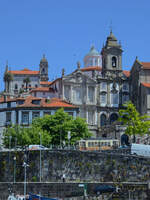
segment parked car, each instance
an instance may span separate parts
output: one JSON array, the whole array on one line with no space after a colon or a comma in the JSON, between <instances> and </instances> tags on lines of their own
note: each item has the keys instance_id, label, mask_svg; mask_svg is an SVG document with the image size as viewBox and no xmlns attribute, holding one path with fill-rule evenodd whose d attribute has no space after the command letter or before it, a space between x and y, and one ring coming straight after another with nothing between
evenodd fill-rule
<instances>
[{"instance_id":1,"label":"parked car","mask_svg":"<svg viewBox=\"0 0 150 200\"><path fill-rule=\"evenodd\" d=\"M116 187L109 185L99 185L100 186L96 186L94 189L94 193L97 193L95 194L99 195L103 193L116 192Z\"/></svg>"},{"instance_id":2,"label":"parked car","mask_svg":"<svg viewBox=\"0 0 150 200\"><path fill-rule=\"evenodd\" d=\"M29 145L28 150L48 150L48 148L43 146L44 145Z\"/></svg>"}]
</instances>

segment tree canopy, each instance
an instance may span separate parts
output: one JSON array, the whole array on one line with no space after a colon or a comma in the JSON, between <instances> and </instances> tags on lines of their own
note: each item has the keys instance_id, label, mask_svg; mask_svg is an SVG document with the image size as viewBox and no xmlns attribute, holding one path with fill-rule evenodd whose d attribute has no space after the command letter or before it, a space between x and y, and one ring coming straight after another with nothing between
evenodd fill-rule
<instances>
[{"instance_id":1,"label":"tree canopy","mask_svg":"<svg viewBox=\"0 0 150 200\"><path fill-rule=\"evenodd\" d=\"M8 127L4 132L4 145L9 148L10 142L10 138L11 140L11 145L12 147L16 146L16 144L20 146L23 146L31 144L40 144L40 137L39 133L41 134L42 144L45 146L49 147L51 145L49 144L58 145L62 145L65 140L65 144L76 144L74 143L82 138L87 138L91 136L91 134L88 129L87 124L84 119L83 119L79 117L75 118L75 119L67 113L62 109L60 109L56 111L54 115L45 115L44 117L40 118L35 118L31 126L26 128L16 125L12 127ZM70 132L71 137L69 142L68 137L68 132Z\"/></svg>"},{"instance_id":2,"label":"tree canopy","mask_svg":"<svg viewBox=\"0 0 150 200\"><path fill-rule=\"evenodd\" d=\"M126 127L125 133L128 135L139 135L141 136L145 134L148 134L149 132L150 125L149 116L145 115L141 116L139 112L137 111L135 106L131 103L133 102L127 102L125 105L124 103L125 109L123 109L119 110L119 121L123 123Z\"/></svg>"}]
</instances>

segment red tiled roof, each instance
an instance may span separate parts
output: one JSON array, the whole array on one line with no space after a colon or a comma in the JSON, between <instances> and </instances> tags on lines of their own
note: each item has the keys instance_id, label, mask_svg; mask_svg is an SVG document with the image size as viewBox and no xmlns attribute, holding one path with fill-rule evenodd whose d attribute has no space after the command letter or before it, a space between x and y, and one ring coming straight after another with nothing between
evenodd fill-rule
<instances>
[{"instance_id":1,"label":"red tiled roof","mask_svg":"<svg viewBox=\"0 0 150 200\"><path fill-rule=\"evenodd\" d=\"M41 85L50 85L52 82L45 81L41 81L40 84Z\"/></svg>"},{"instance_id":2,"label":"red tiled roof","mask_svg":"<svg viewBox=\"0 0 150 200\"><path fill-rule=\"evenodd\" d=\"M64 107L77 108L77 106L73 105L72 104L65 101L61 99L56 98L52 98L50 99L46 102L45 100L43 103L43 107Z\"/></svg>"},{"instance_id":3,"label":"red tiled roof","mask_svg":"<svg viewBox=\"0 0 150 200\"><path fill-rule=\"evenodd\" d=\"M57 107L59 108L64 107L77 108L77 107L69 103L68 103L61 99L55 98L47 99L47 100L44 98L38 98L30 96L29 96L25 99L25 103L21 105L18 106L21 107ZM33 104L32 101L34 100L40 100L40 104L38 105Z\"/></svg>"},{"instance_id":4,"label":"red tiled roof","mask_svg":"<svg viewBox=\"0 0 150 200\"><path fill-rule=\"evenodd\" d=\"M131 76L130 75L130 71L124 70L123 71L124 75L127 77Z\"/></svg>"},{"instance_id":5,"label":"red tiled roof","mask_svg":"<svg viewBox=\"0 0 150 200\"><path fill-rule=\"evenodd\" d=\"M30 75L37 75L41 72L39 71L33 71L26 68L22 69L24 70L10 71L8 71L12 74L16 74L17 76L17 74Z\"/></svg>"},{"instance_id":6,"label":"red tiled roof","mask_svg":"<svg viewBox=\"0 0 150 200\"><path fill-rule=\"evenodd\" d=\"M31 92L54 92L54 89L53 88L45 87L37 87L39 88L35 88L30 91Z\"/></svg>"},{"instance_id":7,"label":"red tiled roof","mask_svg":"<svg viewBox=\"0 0 150 200\"><path fill-rule=\"evenodd\" d=\"M142 82L141 84L145 87L146 87L150 88L150 83L148 83Z\"/></svg>"},{"instance_id":8,"label":"red tiled roof","mask_svg":"<svg viewBox=\"0 0 150 200\"><path fill-rule=\"evenodd\" d=\"M140 62L142 65L144 69L150 69L150 62Z\"/></svg>"},{"instance_id":9,"label":"red tiled roof","mask_svg":"<svg viewBox=\"0 0 150 200\"><path fill-rule=\"evenodd\" d=\"M49 107L60 108L64 107L65 109L65 107L70 108L78 108L78 107L61 99L55 98L48 99L44 98L40 98L31 96L29 96L25 98L18 98L14 100L16 101L21 100L25 100L23 104L17 106L20 107L47 107L47 108ZM41 102L38 105L33 103L32 101L34 100L38 100Z\"/></svg>"},{"instance_id":10,"label":"red tiled roof","mask_svg":"<svg viewBox=\"0 0 150 200\"><path fill-rule=\"evenodd\" d=\"M102 71L102 67L96 66L92 67L94 66L90 66L88 67L82 68L81 71L94 71L94 70L98 71Z\"/></svg>"}]
</instances>

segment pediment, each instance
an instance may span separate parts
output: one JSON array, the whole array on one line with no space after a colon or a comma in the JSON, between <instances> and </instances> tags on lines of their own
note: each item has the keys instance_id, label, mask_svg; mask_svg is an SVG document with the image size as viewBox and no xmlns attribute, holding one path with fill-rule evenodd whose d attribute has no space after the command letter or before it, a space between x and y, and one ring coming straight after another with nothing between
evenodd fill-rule
<instances>
[{"instance_id":1,"label":"pediment","mask_svg":"<svg viewBox=\"0 0 150 200\"><path fill-rule=\"evenodd\" d=\"M80 83L84 82L89 83L96 83L96 81L88 76L89 75L85 75L83 72L79 71L76 71L68 75L63 77L63 81L73 83Z\"/></svg>"}]
</instances>

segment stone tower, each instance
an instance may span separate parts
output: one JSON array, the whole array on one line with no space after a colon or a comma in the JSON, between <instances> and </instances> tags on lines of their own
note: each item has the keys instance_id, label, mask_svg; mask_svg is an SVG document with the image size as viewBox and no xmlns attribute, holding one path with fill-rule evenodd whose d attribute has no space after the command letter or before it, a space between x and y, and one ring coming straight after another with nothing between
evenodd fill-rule
<instances>
[{"instance_id":1,"label":"stone tower","mask_svg":"<svg viewBox=\"0 0 150 200\"><path fill-rule=\"evenodd\" d=\"M40 68L40 81L48 81L49 77L48 79L48 62L46 58L45 59L45 55L43 55L43 57L40 62L40 66L39 64Z\"/></svg>"},{"instance_id":2,"label":"stone tower","mask_svg":"<svg viewBox=\"0 0 150 200\"><path fill-rule=\"evenodd\" d=\"M104 45L101 52L102 58L102 72L104 75L108 75L117 71L120 72L122 71L122 51L123 53L121 46L117 41L116 37L113 34L111 30L109 37L108 35L105 46Z\"/></svg>"}]
</instances>

